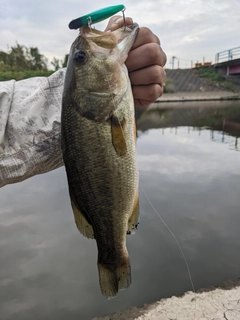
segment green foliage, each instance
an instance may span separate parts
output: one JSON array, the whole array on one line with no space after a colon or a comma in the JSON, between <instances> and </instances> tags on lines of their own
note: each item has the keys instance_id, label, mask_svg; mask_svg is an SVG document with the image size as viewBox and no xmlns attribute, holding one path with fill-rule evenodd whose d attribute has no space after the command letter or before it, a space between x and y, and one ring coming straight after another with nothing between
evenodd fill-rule
<instances>
[{"instance_id":1,"label":"green foliage","mask_svg":"<svg viewBox=\"0 0 240 320\"><path fill-rule=\"evenodd\" d=\"M226 81L225 80L222 84L223 87L228 90L233 91L234 91L234 87L232 82Z\"/></svg>"},{"instance_id":2,"label":"green foliage","mask_svg":"<svg viewBox=\"0 0 240 320\"><path fill-rule=\"evenodd\" d=\"M17 80L21 80L33 77L42 76L47 77L45 76L49 76L55 71L49 70L27 70L25 71L10 71L0 72L0 81L6 81L14 79Z\"/></svg>"},{"instance_id":3,"label":"green foliage","mask_svg":"<svg viewBox=\"0 0 240 320\"><path fill-rule=\"evenodd\" d=\"M38 51L40 50L36 47L31 47L27 48L26 46L16 43L16 45L11 47L8 52L0 51L0 81L5 80L14 79L18 80L23 79L30 77L37 76L43 76L51 74L53 72L48 70L48 59ZM53 66L55 71L67 65L68 55L65 55L64 59L60 60L54 57L51 63Z\"/></svg>"},{"instance_id":4,"label":"green foliage","mask_svg":"<svg viewBox=\"0 0 240 320\"><path fill-rule=\"evenodd\" d=\"M52 62L51 60L51 64L53 65L55 71L59 70L58 69L66 67L67 65L69 54L67 54L65 55L63 60L60 60L54 57L53 60Z\"/></svg>"},{"instance_id":5,"label":"green foliage","mask_svg":"<svg viewBox=\"0 0 240 320\"><path fill-rule=\"evenodd\" d=\"M62 67L67 67L68 60L69 56L69 54L66 54L63 61L62 62Z\"/></svg>"},{"instance_id":6,"label":"green foliage","mask_svg":"<svg viewBox=\"0 0 240 320\"><path fill-rule=\"evenodd\" d=\"M39 53L39 51L37 47L33 47L27 48L26 46L20 45L17 42L16 45L11 47L9 51L10 52L6 52L0 51L0 70L1 72L5 71L14 71L35 70L47 70L47 60L43 55Z\"/></svg>"},{"instance_id":7,"label":"green foliage","mask_svg":"<svg viewBox=\"0 0 240 320\"><path fill-rule=\"evenodd\" d=\"M233 84L225 79L225 77L221 76L215 71L213 67L201 67L197 69L199 76L205 78L209 79L211 81L216 82L225 89L232 91L234 91Z\"/></svg>"},{"instance_id":8,"label":"green foliage","mask_svg":"<svg viewBox=\"0 0 240 320\"><path fill-rule=\"evenodd\" d=\"M201 67L197 69L200 77L203 77L208 79L212 81L218 81L218 82L226 80L225 79L225 78L221 76L215 71L214 70L212 67Z\"/></svg>"},{"instance_id":9,"label":"green foliage","mask_svg":"<svg viewBox=\"0 0 240 320\"><path fill-rule=\"evenodd\" d=\"M58 71L56 70L60 69L60 60L54 57L52 61L51 62L52 66L53 65L55 71Z\"/></svg>"},{"instance_id":10,"label":"green foliage","mask_svg":"<svg viewBox=\"0 0 240 320\"><path fill-rule=\"evenodd\" d=\"M172 91L171 87L172 81L171 79L166 79L164 83L164 93L171 93Z\"/></svg>"}]
</instances>

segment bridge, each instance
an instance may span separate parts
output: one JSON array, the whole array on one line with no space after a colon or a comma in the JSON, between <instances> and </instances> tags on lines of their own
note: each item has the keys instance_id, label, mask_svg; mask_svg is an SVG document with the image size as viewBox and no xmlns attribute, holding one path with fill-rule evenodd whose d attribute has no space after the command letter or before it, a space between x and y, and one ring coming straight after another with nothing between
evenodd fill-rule
<instances>
[{"instance_id":1,"label":"bridge","mask_svg":"<svg viewBox=\"0 0 240 320\"><path fill-rule=\"evenodd\" d=\"M236 74L240 75L240 46L238 47L220 52L215 55L215 64L214 66L219 74L224 75L236 75Z\"/></svg>"}]
</instances>

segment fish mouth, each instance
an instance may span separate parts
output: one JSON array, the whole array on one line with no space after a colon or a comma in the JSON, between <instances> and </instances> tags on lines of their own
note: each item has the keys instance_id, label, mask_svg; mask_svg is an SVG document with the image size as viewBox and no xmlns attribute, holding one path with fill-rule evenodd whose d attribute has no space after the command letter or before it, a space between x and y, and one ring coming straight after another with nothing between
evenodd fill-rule
<instances>
[{"instance_id":1,"label":"fish mouth","mask_svg":"<svg viewBox=\"0 0 240 320\"><path fill-rule=\"evenodd\" d=\"M113 31L106 31L108 32L101 31L87 27L85 27L81 28L81 36L86 39L86 40L96 44L98 46L107 49L113 49L118 46L123 41L125 46L126 44L126 38L134 38L134 40L139 27L137 23L133 23L132 25L125 26L120 28Z\"/></svg>"}]
</instances>

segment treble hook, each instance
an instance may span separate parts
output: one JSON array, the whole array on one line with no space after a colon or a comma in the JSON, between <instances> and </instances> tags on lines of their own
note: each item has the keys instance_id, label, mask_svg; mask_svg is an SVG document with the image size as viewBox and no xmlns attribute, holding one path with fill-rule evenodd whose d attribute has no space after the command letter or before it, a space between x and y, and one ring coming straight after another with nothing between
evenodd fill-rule
<instances>
[{"instance_id":1,"label":"treble hook","mask_svg":"<svg viewBox=\"0 0 240 320\"><path fill-rule=\"evenodd\" d=\"M88 23L88 27L90 28L91 31L92 19L90 15L87 19Z\"/></svg>"},{"instance_id":2,"label":"treble hook","mask_svg":"<svg viewBox=\"0 0 240 320\"><path fill-rule=\"evenodd\" d=\"M123 18L124 22L124 31L126 28L126 22L125 13L124 13L126 9L126 7L124 7L122 11Z\"/></svg>"}]
</instances>

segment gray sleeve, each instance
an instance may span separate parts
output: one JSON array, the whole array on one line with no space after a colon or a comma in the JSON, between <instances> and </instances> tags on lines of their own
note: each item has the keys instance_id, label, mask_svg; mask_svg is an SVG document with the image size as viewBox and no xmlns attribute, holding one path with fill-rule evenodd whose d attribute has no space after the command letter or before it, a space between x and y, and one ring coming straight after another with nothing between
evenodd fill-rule
<instances>
[{"instance_id":1,"label":"gray sleeve","mask_svg":"<svg viewBox=\"0 0 240 320\"><path fill-rule=\"evenodd\" d=\"M0 82L0 187L12 183L22 181L34 175L47 172L57 168L63 165L60 141L61 127L60 123L61 117L61 105L63 86L65 74L65 69L61 69L48 77L39 77L18 81L13 80L4 82Z\"/></svg>"}]
</instances>

